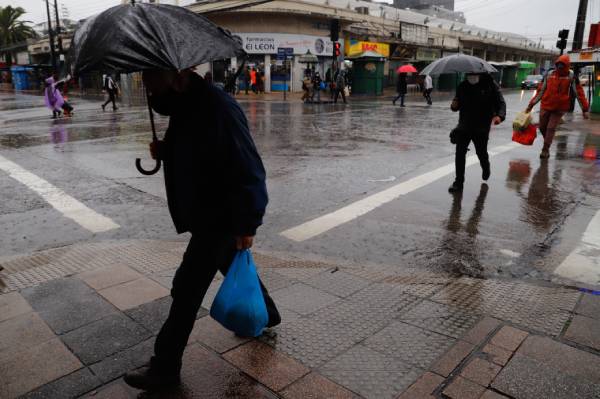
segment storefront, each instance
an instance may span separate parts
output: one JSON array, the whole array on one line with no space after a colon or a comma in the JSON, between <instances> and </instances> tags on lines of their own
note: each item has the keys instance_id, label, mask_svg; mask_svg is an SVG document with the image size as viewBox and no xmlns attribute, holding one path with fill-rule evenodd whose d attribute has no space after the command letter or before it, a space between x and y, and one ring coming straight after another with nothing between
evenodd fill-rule
<instances>
[{"instance_id":1,"label":"storefront","mask_svg":"<svg viewBox=\"0 0 600 399\"><path fill-rule=\"evenodd\" d=\"M301 91L301 82L305 65L297 61L308 52L318 57L319 63L315 65L315 69L323 76L333 61L333 44L328 37L320 36L274 33L233 33L239 39L248 55L246 65L261 71L264 75L265 92L280 91L286 89L293 91ZM237 69L242 63L243 59L233 59L220 63L213 63L213 77L218 81L226 75L226 69ZM292 56L287 60L278 59L277 55L280 48L290 49ZM342 47L344 42L340 40ZM243 78L241 83L243 87Z\"/></svg>"},{"instance_id":2,"label":"storefront","mask_svg":"<svg viewBox=\"0 0 600 399\"><path fill-rule=\"evenodd\" d=\"M388 71L390 50L389 45L384 43L359 41L350 39L345 50L346 58L352 61L351 65L352 71L352 94L382 95L385 80L385 76Z\"/></svg>"}]
</instances>

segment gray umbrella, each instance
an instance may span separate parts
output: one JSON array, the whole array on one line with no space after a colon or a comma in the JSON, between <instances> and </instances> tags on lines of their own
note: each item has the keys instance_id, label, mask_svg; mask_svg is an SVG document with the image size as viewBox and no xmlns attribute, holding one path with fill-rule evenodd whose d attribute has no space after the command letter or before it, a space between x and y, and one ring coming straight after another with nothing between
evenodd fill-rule
<instances>
[{"instance_id":1,"label":"gray umbrella","mask_svg":"<svg viewBox=\"0 0 600 399\"><path fill-rule=\"evenodd\" d=\"M494 67L482 59L472 56L461 54L456 54L436 60L421 71L421 75L434 75L458 73L493 73L498 71Z\"/></svg>"}]
</instances>

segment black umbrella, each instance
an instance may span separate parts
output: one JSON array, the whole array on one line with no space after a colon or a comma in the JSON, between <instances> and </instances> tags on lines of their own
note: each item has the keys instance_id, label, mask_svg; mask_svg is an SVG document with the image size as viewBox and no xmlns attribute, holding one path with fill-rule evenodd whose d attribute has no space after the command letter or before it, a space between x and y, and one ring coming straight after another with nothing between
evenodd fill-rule
<instances>
[{"instance_id":1,"label":"black umbrella","mask_svg":"<svg viewBox=\"0 0 600 399\"><path fill-rule=\"evenodd\" d=\"M494 67L482 59L476 57L463 54L457 54L445 57L444 57L435 61L422 70L420 74L423 75L435 75L457 73L492 73L497 71Z\"/></svg>"},{"instance_id":2,"label":"black umbrella","mask_svg":"<svg viewBox=\"0 0 600 399\"><path fill-rule=\"evenodd\" d=\"M127 73L153 69L174 70L180 71L211 61L245 55L241 43L228 32L217 26L204 17L184 8L170 5L137 3L133 0L129 3L113 7L85 21L75 33L71 46L70 61L72 72L78 74L90 71L109 71ZM146 171L141 168L140 159L136 159L136 166L142 174L154 174L160 169L161 163L158 159L155 167L152 171ZM149 105L153 135L153 140L157 141L152 111Z\"/></svg>"}]
</instances>

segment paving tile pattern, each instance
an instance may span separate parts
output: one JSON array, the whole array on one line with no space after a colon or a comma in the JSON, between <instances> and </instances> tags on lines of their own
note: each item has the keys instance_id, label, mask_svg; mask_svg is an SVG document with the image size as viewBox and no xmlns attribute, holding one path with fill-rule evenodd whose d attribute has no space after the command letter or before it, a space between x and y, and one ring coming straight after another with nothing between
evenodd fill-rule
<instances>
[{"instance_id":1,"label":"paving tile pattern","mask_svg":"<svg viewBox=\"0 0 600 399\"><path fill-rule=\"evenodd\" d=\"M304 283L333 295L340 297L345 298L366 287L372 282L342 271L337 271L335 272L325 272L311 277L303 281Z\"/></svg>"},{"instance_id":2,"label":"paving tile pattern","mask_svg":"<svg viewBox=\"0 0 600 399\"><path fill-rule=\"evenodd\" d=\"M581 294L575 290L563 288L556 288L537 286L525 283L496 280L485 280L466 278L460 278L433 296L432 301L459 307L470 312L491 315L500 319L507 320L531 329L556 336L561 332L564 325L569 317L569 313L574 309Z\"/></svg>"},{"instance_id":3,"label":"paving tile pattern","mask_svg":"<svg viewBox=\"0 0 600 399\"><path fill-rule=\"evenodd\" d=\"M441 334L456 338L461 336L475 325L480 317L479 315L467 312L461 309L425 300L414 307L405 313L398 317L398 320Z\"/></svg>"},{"instance_id":4,"label":"paving tile pattern","mask_svg":"<svg viewBox=\"0 0 600 399\"><path fill-rule=\"evenodd\" d=\"M359 399L358 396L339 385L334 383L328 379L316 373L312 372L281 391L280 394L284 399Z\"/></svg>"},{"instance_id":5,"label":"paving tile pattern","mask_svg":"<svg viewBox=\"0 0 600 399\"><path fill-rule=\"evenodd\" d=\"M181 260L181 256L172 251L177 248L185 248L186 243L176 241L134 240L120 240L119 242L107 241L99 243L89 243L41 251L33 255L7 258L0 258L0 263L4 268L5 281L6 286L0 288L0 293L4 293L29 288L53 280L87 271L111 266L118 263L126 264L143 273L150 273L177 266Z\"/></svg>"},{"instance_id":6,"label":"paving tile pattern","mask_svg":"<svg viewBox=\"0 0 600 399\"><path fill-rule=\"evenodd\" d=\"M32 307L58 335L75 329L117 312L117 309L99 295L82 281L75 278L62 279L49 281L41 285L24 290L21 293L28 301Z\"/></svg>"},{"instance_id":7,"label":"paving tile pattern","mask_svg":"<svg viewBox=\"0 0 600 399\"><path fill-rule=\"evenodd\" d=\"M21 399L56 399L75 398L88 392L101 385L102 381L86 368L81 369L34 390L23 396Z\"/></svg>"},{"instance_id":8,"label":"paving tile pattern","mask_svg":"<svg viewBox=\"0 0 600 399\"><path fill-rule=\"evenodd\" d=\"M13 292L4 295L0 295L0 322L32 311L32 309L28 302L17 292Z\"/></svg>"},{"instance_id":9,"label":"paving tile pattern","mask_svg":"<svg viewBox=\"0 0 600 399\"><path fill-rule=\"evenodd\" d=\"M419 367L426 370L438 357L445 352L454 344L455 340L448 337L400 322L395 322L364 341L364 345L374 350L399 359L408 364Z\"/></svg>"},{"instance_id":10,"label":"paving tile pattern","mask_svg":"<svg viewBox=\"0 0 600 399\"><path fill-rule=\"evenodd\" d=\"M576 398L581 399L596 399L600 397L600 385L597 380L593 382L579 377L561 373L554 368L534 359L518 354L516 354L506 367L502 370L491 386L496 389L513 397L517 397L521 399L537 399L541 398L568 399Z\"/></svg>"},{"instance_id":11,"label":"paving tile pattern","mask_svg":"<svg viewBox=\"0 0 600 399\"><path fill-rule=\"evenodd\" d=\"M133 346L151 337L150 332L123 314L113 314L65 334L61 338L70 349L86 364L91 364L100 361L106 357Z\"/></svg>"},{"instance_id":12,"label":"paving tile pattern","mask_svg":"<svg viewBox=\"0 0 600 399\"><path fill-rule=\"evenodd\" d=\"M272 293L272 296L276 304L281 307L286 308L302 315L307 315L336 302L339 298L307 285L299 283Z\"/></svg>"},{"instance_id":13,"label":"paving tile pattern","mask_svg":"<svg viewBox=\"0 0 600 399\"><path fill-rule=\"evenodd\" d=\"M564 336L565 339L590 348L600 351L600 320L590 318L585 316L575 315Z\"/></svg>"},{"instance_id":14,"label":"paving tile pattern","mask_svg":"<svg viewBox=\"0 0 600 399\"><path fill-rule=\"evenodd\" d=\"M389 399L396 398L414 382L422 374L423 370L413 367L394 358L380 353L361 345L357 345L348 351L330 361L321 368L321 373L335 382L344 386L368 399Z\"/></svg>"}]
</instances>

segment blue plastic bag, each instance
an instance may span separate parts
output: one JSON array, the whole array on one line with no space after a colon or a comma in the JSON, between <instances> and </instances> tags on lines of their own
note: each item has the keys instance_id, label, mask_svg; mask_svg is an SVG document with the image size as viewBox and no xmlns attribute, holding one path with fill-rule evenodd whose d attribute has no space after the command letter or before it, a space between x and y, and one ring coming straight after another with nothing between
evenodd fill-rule
<instances>
[{"instance_id":1,"label":"blue plastic bag","mask_svg":"<svg viewBox=\"0 0 600 399\"><path fill-rule=\"evenodd\" d=\"M250 337L256 337L260 335L268 322L268 315L264 298L261 290L255 265L249 250L245 250L237 253L213 302L210 312L211 317L228 329L241 336Z\"/></svg>"}]
</instances>

